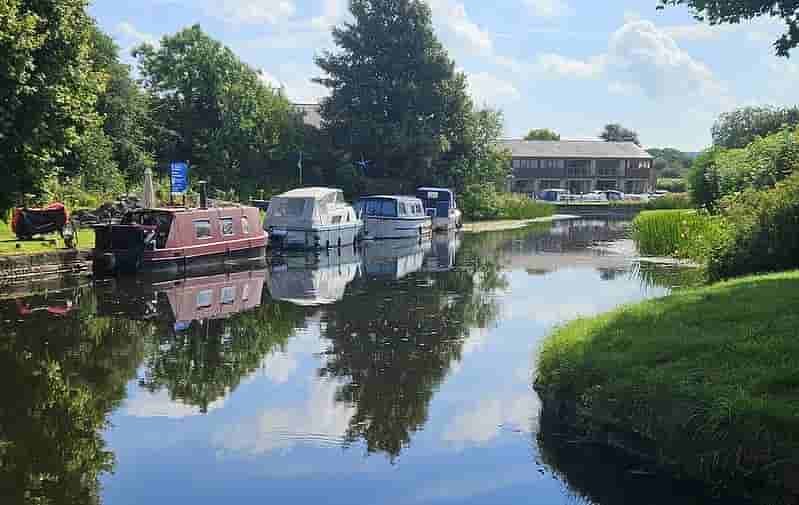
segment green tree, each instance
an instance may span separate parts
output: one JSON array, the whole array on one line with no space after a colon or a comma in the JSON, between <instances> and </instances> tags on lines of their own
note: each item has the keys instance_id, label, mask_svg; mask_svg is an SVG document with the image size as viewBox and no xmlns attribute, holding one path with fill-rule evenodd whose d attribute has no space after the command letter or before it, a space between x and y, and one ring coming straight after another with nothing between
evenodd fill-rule
<instances>
[{"instance_id":1,"label":"green tree","mask_svg":"<svg viewBox=\"0 0 799 505\"><path fill-rule=\"evenodd\" d=\"M600 138L608 142L632 142L639 146L641 145L638 136L637 132L626 128L619 124L607 124L599 135Z\"/></svg>"},{"instance_id":2,"label":"green tree","mask_svg":"<svg viewBox=\"0 0 799 505\"><path fill-rule=\"evenodd\" d=\"M737 109L720 115L712 128L713 145L728 148L739 148L747 146L759 136L763 137L781 130L787 126L799 125L799 108L795 107L789 108L777 108L770 106L750 107L752 106Z\"/></svg>"},{"instance_id":3,"label":"green tree","mask_svg":"<svg viewBox=\"0 0 799 505\"><path fill-rule=\"evenodd\" d=\"M787 57L791 49L795 48L799 42L799 17L797 13L798 6L796 0L660 0L659 9L673 5L687 5L697 20L706 21L711 25L726 24L735 24L763 16L781 18L787 24L786 31L774 43L775 50L777 55Z\"/></svg>"},{"instance_id":4,"label":"green tree","mask_svg":"<svg viewBox=\"0 0 799 505\"><path fill-rule=\"evenodd\" d=\"M558 141L561 139L560 134L548 129L544 128L542 129L536 129L530 130L524 138L526 140Z\"/></svg>"},{"instance_id":5,"label":"green tree","mask_svg":"<svg viewBox=\"0 0 799 505\"><path fill-rule=\"evenodd\" d=\"M105 89L105 75L93 69L91 59L93 22L86 12L86 0L6 0L0 3L0 167L0 209L8 209L24 193L39 193L47 176L57 172L56 160L75 147L83 132L96 126L101 121L95 110L97 96Z\"/></svg>"},{"instance_id":6,"label":"green tree","mask_svg":"<svg viewBox=\"0 0 799 505\"><path fill-rule=\"evenodd\" d=\"M332 143L351 159L364 158L373 162L369 169L369 176L400 178L412 184L431 177L431 165L467 136L462 133L471 120L472 102L468 95L465 76L455 71L453 62L434 34L429 7L421 0L352 0L350 6L354 21L333 30L333 38L340 50L336 53L326 52L315 61L326 75L314 80L330 89L330 96L322 100L321 109L325 128L331 135ZM458 158L457 152L449 158Z\"/></svg>"},{"instance_id":7,"label":"green tree","mask_svg":"<svg viewBox=\"0 0 799 505\"><path fill-rule=\"evenodd\" d=\"M134 49L144 81L154 103L157 138L162 139L156 149L159 159L190 160L195 176L209 179L218 188L235 188L242 192L255 191L257 184L256 178L265 179L278 160L297 150L297 136L291 133L299 124L298 115L291 104L282 94L263 83L257 71L246 65L229 49L203 32L198 24L162 39L158 49L146 44Z\"/></svg>"},{"instance_id":8,"label":"green tree","mask_svg":"<svg viewBox=\"0 0 799 505\"><path fill-rule=\"evenodd\" d=\"M655 158L654 165L657 173L659 177L674 178L680 177L691 168L693 157L679 150L672 148L651 148L646 151Z\"/></svg>"}]
</instances>

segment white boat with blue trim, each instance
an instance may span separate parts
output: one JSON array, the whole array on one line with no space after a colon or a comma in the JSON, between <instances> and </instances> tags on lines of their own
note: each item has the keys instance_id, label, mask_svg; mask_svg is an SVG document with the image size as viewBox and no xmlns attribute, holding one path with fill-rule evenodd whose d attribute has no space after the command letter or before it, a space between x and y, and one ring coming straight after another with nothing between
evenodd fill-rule
<instances>
[{"instance_id":1,"label":"white boat with blue trim","mask_svg":"<svg viewBox=\"0 0 799 505\"><path fill-rule=\"evenodd\" d=\"M425 212L422 201L416 197L387 195L365 196L357 202L355 207L364 224L364 238L374 239L422 238L432 234L432 220Z\"/></svg>"}]
</instances>

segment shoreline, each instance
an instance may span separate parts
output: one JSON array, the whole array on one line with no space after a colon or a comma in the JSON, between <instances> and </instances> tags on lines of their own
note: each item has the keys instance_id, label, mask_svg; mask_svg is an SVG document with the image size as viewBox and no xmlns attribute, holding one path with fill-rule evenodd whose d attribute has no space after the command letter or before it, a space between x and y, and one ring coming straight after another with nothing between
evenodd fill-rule
<instances>
[{"instance_id":1,"label":"shoreline","mask_svg":"<svg viewBox=\"0 0 799 505\"><path fill-rule=\"evenodd\" d=\"M554 215L530 219L514 220L497 220L468 222L463 224L462 232L467 233L476 233L511 230L523 228L532 224L541 223L548 223L563 220L567 220L580 219L580 216L568 214L552 214Z\"/></svg>"},{"instance_id":2,"label":"shoreline","mask_svg":"<svg viewBox=\"0 0 799 505\"><path fill-rule=\"evenodd\" d=\"M670 295L622 307L604 314L578 319L557 328L544 343L539 357L535 389L563 420L579 429L591 440L651 459L664 470L698 480L718 489L731 491L765 505L774 503L799 504L799 398L794 393L799 375L799 366L791 358L799 348L796 330L799 317L794 308L799 301L799 271L747 277L703 287L677 291Z\"/></svg>"}]
</instances>

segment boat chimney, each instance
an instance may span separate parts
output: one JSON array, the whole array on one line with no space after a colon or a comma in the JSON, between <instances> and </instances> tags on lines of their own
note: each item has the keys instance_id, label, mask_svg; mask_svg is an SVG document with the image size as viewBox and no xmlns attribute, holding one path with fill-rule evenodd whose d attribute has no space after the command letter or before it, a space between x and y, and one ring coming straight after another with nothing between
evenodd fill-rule
<instances>
[{"instance_id":1,"label":"boat chimney","mask_svg":"<svg viewBox=\"0 0 799 505\"><path fill-rule=\"evenodd\" d=\"M207 181L198 181L199 189L199 207L202 209L206 209L208 205L207 198Z\"/></svg>"}]
</instances>

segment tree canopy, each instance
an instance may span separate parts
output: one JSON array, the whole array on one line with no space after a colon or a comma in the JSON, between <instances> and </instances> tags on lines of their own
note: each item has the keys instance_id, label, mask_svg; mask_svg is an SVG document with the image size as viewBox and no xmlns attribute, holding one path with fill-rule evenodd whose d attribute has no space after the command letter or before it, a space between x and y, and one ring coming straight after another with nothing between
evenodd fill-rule
<instances>
[{"instance_id":1,"label":"tree canopy","mask_svg":"<svg viewBox=\"0 0 799 505\"><path fill-rule=\"evenodd\" d=\"M608 142L632 142L639 146L641 145L638 136L637 132L622 126L623 125L612 123L614 124L607 124L599 135L600 138Z\"/></svg>"},{"instance_id":2,"label":"tree canopy","mask_svg":"<svg viewBox=\"0 0 799 505\"><path fill-rule=\"evenodd\" d=\"M330 90L330 96L322 100L321 109L325 129L329 132L335 147L352 160L363 158L369 161L366 175L374 177L393 177L413 184L479 166L475 160L486 152L484 134L489 131L493 136L498 115L487 111L474 111L465 76L455 71L454 64L434 34L429 7L421 0L353 0L349 6L355 21L333 29L333 37L339 51L325 53L315 61L326 75L315 80Z\"/></svg>"},{"instance_id":3,"label":"tree canopy","mask_svg":"<svg viewBox=\"0 0 799 505\"><path fill-rule=\"evenodd\" d=\"M57 160L79 144L82 133L99 125L100 118L95 109L98 95L106 88L106 76L91 65L93 22L86 12L86 0L7 0L0 3L0 164L3 168L0 172L0 209L6 209L16 203L24 193L40 193L47 175L58 172Z\"/></svg>"},{"instance_id":4,"label":"tree canopy","mask_svg":"<svg viewBox=\"0 0 799 505\"><path fill-rule=\"evenodd\" d=\"M659 9L673 5L687 5L697 20L706 21L711 25L726 24L733 24L763 16L779 17L787 24L786 31L773 43L777 55L787 57L792 49L799 45L799 4L794 0L660 0Z\"/></svg>"},{"instance_id":5,"label":"tree canopy","mask_svg":"<svg viewBox=\"0 0 799 505\"><path fill-rule=\"evenodd\" d=\"M291 131L299 126L300 119L290 102L278 91L265 84L257 71L245 64L228 48L204 33L198 24L162 39L158 48L145 44L134 49L145 86L154 104L156 128L159 139L157 154L162 161L189 160L195 177L207 178L215 187L245 190L253 187L253 179L264 175L271 162L296 149Z\"/></svg>"},{"instance_id":6,"label":"tree canopy","mask_svg":"<svg viewBox=\"0 0 799 505\"><path fill-rule=\"evenodd\" d=\"M654 157L654 166L659 177L671 177L675 178L682 177L690 168L693 162L693 156L674 148L651 148L646 151Z\"/></svg>"},{"instance_id":7,"label":"tree canopy","mask_svg":"<svg viewBox=\"0 0 799 505\"><path fill-rule=\"evenodd\" d=\"M542 129L536 129L530 130L524 138L526 140L560 141L561 137L558 133L548 129L544 128Z\"/></svg>"},{"instance_id":8,"label":"tree canopy","mask_svg":"<svg viewBox=\"0 0 799 505\"><path fill-rule=\"evenodd\" d=\"M787 127L799 124L799 108L795 107L787 108L778 108L770 106L762 106L754 107L750 106L740 108L720 115L712 128L713 145L728 148L741 148L747 146L759 136L763 137Z\"/></svg>"}]
</instances>

